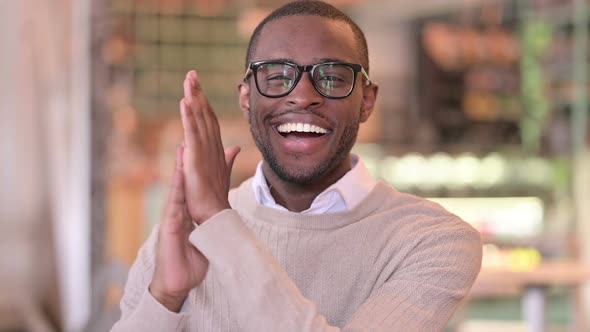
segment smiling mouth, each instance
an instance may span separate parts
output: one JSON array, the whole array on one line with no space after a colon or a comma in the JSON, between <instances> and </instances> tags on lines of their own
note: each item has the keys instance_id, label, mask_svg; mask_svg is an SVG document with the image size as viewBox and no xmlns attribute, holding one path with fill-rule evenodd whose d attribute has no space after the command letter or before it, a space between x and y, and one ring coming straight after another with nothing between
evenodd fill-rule
<instances>
[{"instance_id":1,"label":"smiling mouth","mask_svg":"<svg viewBox=\"0 0 590 332\"><path fill-rule=\"evenodd\" d=\"M300 138L318 138L323 136L329 133L329 130L313 124L305 123L285 123L275 127L280 135L286 138L291 138L295 139Z\"/></svg>"}]
</instances>

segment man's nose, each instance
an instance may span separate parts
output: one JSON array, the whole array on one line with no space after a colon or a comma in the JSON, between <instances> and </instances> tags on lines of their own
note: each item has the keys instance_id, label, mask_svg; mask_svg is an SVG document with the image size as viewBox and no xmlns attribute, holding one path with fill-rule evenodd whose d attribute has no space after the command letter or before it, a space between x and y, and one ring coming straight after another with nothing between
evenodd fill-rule
<instances>
[{"instance_id":1,"label":"man's nose","mask_svg":"<svg viewBox=\"0 0 590 332\"><path fill-rule=\"evenodd\" d=\"M311 76L308 72L304 72L302 76L297 84L293 90L287 96L287 103L291 105L300 107L304 109L310 107L317 107L321 105L324 101L324 97L314 88Z\"/></svg>"}]
</instances>

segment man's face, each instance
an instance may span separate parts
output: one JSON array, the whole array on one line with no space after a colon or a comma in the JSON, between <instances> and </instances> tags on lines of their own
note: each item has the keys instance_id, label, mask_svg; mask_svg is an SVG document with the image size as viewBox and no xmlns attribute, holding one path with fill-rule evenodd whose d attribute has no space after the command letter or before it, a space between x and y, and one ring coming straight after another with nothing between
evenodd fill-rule
<instances>
[{"instance_id":1,"label":"man's face","mask_svg":"<svg viewBox=\"0 0 590 332\"><path fill-rule=\"evenodd\" d=\"M366 121L372 109L377 90L376 86L364 87L362 75L358 73L355 87L350 96L342 99L332 99L324 97L314 89L309 73L304 73L294 90L284 97L270 98L262 96L256 88L253 77L250 77L248 83L240 86L240 104L243 111L247 112L253 137L271 171L275 173L281 180L298 184L306 184L318 181L336 171L349 168L349 153L356 139L360 122ZM361 64L360 54L351 28L344 23L316 16L290 16L270 22L263 29L258 39L257 46L252 56L252 61L271 60L284 60L301 65L307 65L330 61L339 61Z\"/></svg>"}]
</instances>

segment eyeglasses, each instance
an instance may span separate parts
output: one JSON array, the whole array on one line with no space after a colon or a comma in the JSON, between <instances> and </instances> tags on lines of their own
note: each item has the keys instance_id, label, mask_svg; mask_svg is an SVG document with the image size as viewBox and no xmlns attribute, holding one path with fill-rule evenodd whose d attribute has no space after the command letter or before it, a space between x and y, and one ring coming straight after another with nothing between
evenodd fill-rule
<instances>
[{"instance_id":1,"label":"eyeglasses","mask_svg":"<svg viewBox=\"0 0 590 332\"><path fill-rule=\"evenodd\" d=\"M309 72L312 83L316 91L326 98L337 99L348 97L352 92L355 86L357 75L360 71L366 79L365 86L371 85L368 75L361 65L343 62L327 62L303 66L284 61L272 60L249 63L245 74L244 81L248 80L253 74L258 92L265 97L274 98L278 98L288 95L295 87L300 80L304 72Z\"/></svg>"}]
</instances>

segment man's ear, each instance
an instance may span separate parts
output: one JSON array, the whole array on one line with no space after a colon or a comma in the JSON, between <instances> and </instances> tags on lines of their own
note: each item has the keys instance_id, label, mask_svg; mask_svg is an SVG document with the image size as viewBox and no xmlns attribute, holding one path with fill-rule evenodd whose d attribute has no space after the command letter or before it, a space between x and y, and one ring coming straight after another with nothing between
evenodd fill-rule
<instances>
[{"instance_id":1,"label":"man's ear","mask_svg":"<svg viewBox=\"0 0 590 332\"><path fill-rule=\"evenodd\" d=\"M377 96L379 88L377 83L373 82L372 81L371 85L363 88L363 106L360 121L362 123L366 122L372 113L375 106Z\"/></svg>"},{"instance_id":2,"label":"man's ear","mask_svg":"<svg viewBox=\"0 0 590 332\"><path fill-rule=\"evenodd\" d=\"M245 117L248 118L250 110L249 84L242 82L238 85L239 99L239 103L240 109Z\"/></svg>"}]
</instances>

